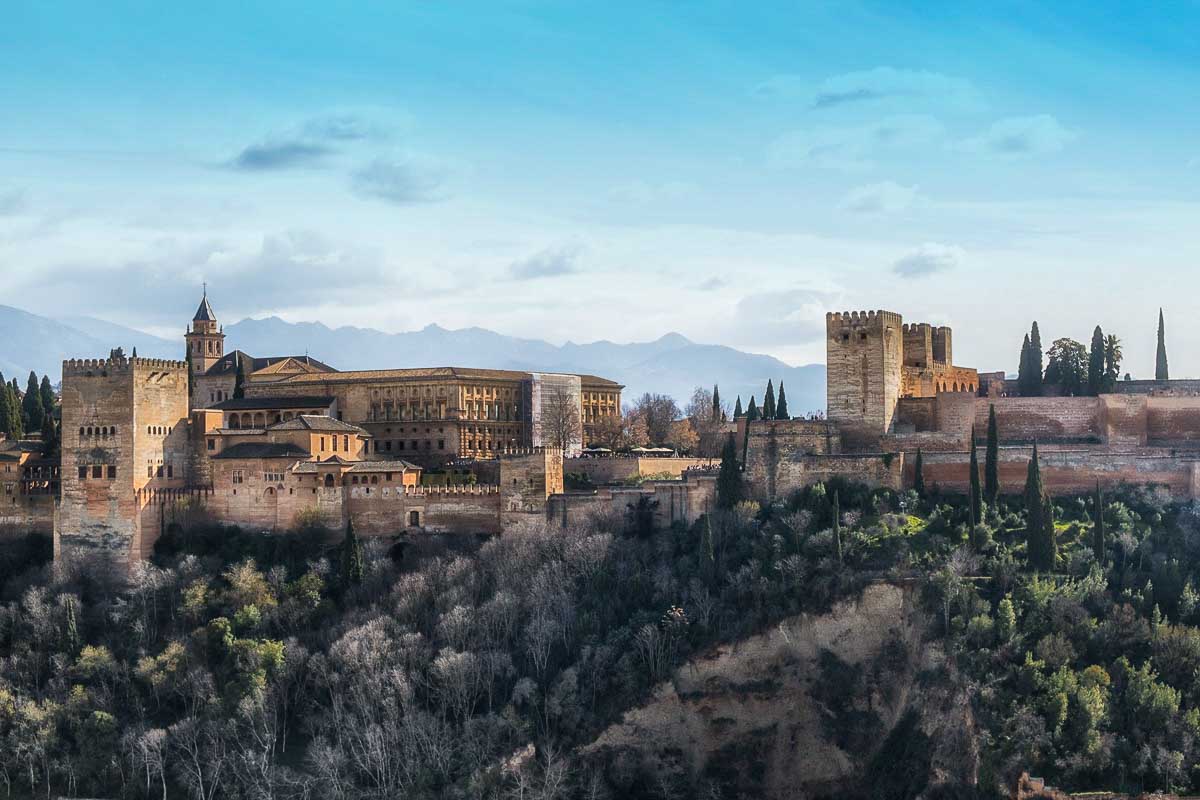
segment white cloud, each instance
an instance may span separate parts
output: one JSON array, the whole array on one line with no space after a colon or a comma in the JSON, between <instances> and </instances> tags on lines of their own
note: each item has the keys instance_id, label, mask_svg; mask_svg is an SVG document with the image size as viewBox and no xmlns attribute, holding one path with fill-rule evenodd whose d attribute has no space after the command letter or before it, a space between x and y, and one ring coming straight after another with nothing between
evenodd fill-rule
<instances>
[{"instance_id":1,"label":"white cloud","mask_svg":"<svg viewBox=\"0 0 1200 800\"><path fill-rule=\"evenodd\" d=\"M739 343L757 345L782 342L793 344L812 341L825 335L825 313L835 306L839 294L829 291L799 288L790 290L760 292L747 295L737 302L733 317L733 339Z\"/></svg>"},{"instance_id":2,"label":"white cloud","mask_svg":"<svg viewBox=\"0 0 1200 800\"><path fill-rule=\"evenodd\" d=\"M431 202L445 198L447 190L446 185L448 178L447 170L441 165L411 157L404 157L397 160L376 158L353 172L351 176L351 188L357 194L364 197L384 200L391 203L402 205Z\"/></svg>"},{"instance_id":3,"label":"white cloud","mask_svg":"<svg viewBox=\"0 0 1200 800\"><path fill-rule=\"evenodd\" d=\"M956 268L965 260L965 251L959 247L930 242L903 256L892 265L892 272L906 278L918 278Z\"/></svg>"},{"instance_id":4,"label":"white cloud","mask_svg":"<svg viewBox=\"0 0 1200 800\"><path fill-rule=\"evenodd\" d=\"M1076 132L1065 127L1052 115L1038 115L1006 118L993 123L989 129L979 136L967 140L964 144L968 151L1006 157L1015 158L1056 153L1079 136Z\"/></svg>"},{"instance_id":5,"label":"white cloud","mask_svg":"<svg viewBox=\"0 0 1200 800\"><path fill-rule=\"evenodd\" d=\"M838 205L839 210L868 214L891 214L905 211L912 205L918 194L918 186L906 186L890 181L884 181L855 187L846 194Z\"/></svg>"},{"instance_id":6,"label":"white cloud","mask_svg":"<svg viewBox=\"0 0 1200 800\"><path fill-rule=\"evenodd\" d=\"M902 151L941 140L944 135L944 127L937 119L924 115L898 115L865 125L849 127L817 127L789 132L776 139L768 148L768 161L772 166L790 168L810 166L833 169L854 170L866 169L873 165L875 157L883 153Z\"/></svg>"},{"instance_id":7,"label":"white cloud","mask_svg":"<svg viewBox=\"0 0 1200 800\"><path fill-rule=\"evenodd\" d=\"M579 261L582 254L582 247L577 244L569 244L558 247L545 249L531 256L517 261L510 265L509 274L514 278L520 280L563 276L579 272Z\"/></svg>"}]
</instances>

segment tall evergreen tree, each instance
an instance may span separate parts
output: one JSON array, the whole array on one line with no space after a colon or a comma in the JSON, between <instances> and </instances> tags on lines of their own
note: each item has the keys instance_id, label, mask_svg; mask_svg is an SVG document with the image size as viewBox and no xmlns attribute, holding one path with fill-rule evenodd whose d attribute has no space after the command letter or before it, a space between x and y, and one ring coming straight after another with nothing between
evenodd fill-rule
<instances>
[{"instance_id":1,"label":"tall evergreen tree","mask_svg":"<svg viewBox=\"0 0 1200 800\"><path fill-rule=\"evenodd\" d=\"M1029 335L1025 333L1020 353L1018 368L1018 376L1017 381L1019 394L1022 396L1030 396L1031 390L1030 367L1030 352L1031 348Z\"/></svg>"},{"instance_id":2,"label":"tall evergreen tree","mask_svg":"<svg viewBox=\"0 0 1200 800\"><path fill-rule=\"evenodd\" d=\"M22 419L24 430L29 431L40 430L44 420L45 410L42 404L39 383L36 373L31 370L22 402Z\"/></svg>"},{"instance_id":3,"label":"tall evergreen tree","mask_svg":"<svg viewBox=\"0 0 1200 800\"><path fill-rule=\"evenodd\" d=\"M734 418L736 419L744 415L741 399L739 394L736 400L734 410Z\"/></svg>"},{"instance_id":4,"label":"tall evergreen tree","mask_svg":"<svg viewBox=\"0 0 1200 800\"><path fill-rule=\"evenodd\" d=\"M727 437L722 450L721 463L717 481L717 507L723 509L732 509L743 500L743 483L738 461L736 444L732 435Z\"/></svg>"},{"instance_id":5,"label":"tall evergreen tree","mask_svg":"<svg viewBox=\"0 0 1200 800\"><path fill-rule=\"evenodd\" d=\"M352 520L348 519L341 554L341 567L342 583L344 587L356 586L361 584L364 576L364 562L361 544L353 527Z\"/></svg>"},{"instance_id":6,"label":"tall evergreen tree","mask_svg":"<svg viewBox=\"0 0 1200 800\"><path fill-rule=\"evenodd\" d=\"M762 407L762 418L768 420L774 419L776 411L775 395L772 382L769 378L768 385Z\"/></svg>"},{"instance_id":7,"label":"tall evergreen tree","mask_svg":"<svg viewBox=\"0 0 1200 800\"><path fill-rule=\"evenodd\" d=\"M0 373L0 433L8 438L12 438L11 419L11 410L7 384L4 379L2 373Z\"/></svg>"},{"instance_id":8,"label":"tall evergreen tree","mask_svg":"<svg viewBox=\"0 0 1200 800\"><path fill-rule=\"evenodd\" d=\"M925 493L925 485L923 471L923 459L922 450L918 447L914 465L914 470L913 489L919 497L924 497Z\"/></svg>"},{"instance_id":9,"label":"tall evergreen tree","mask_svg":"<svg viewBox=\"0 0 1200 800\"><path fill-rule=\"evenodd\" d=\"M1032 568L1042 571L1052 571L1055 564L1056 552L1053 509L1041 478L1036 443L1028 468L1025 489L1025 500L1027 512L1026 528L1027 546L1027 560Z\"/></svg>"},{"instance_id":10,"label":"tall evergreen tree","mask_svg":"<svg viewBox=\"0 0 1200 800\"><path fill-rule=\"evenodd\" d=\"M59 430L52 414L45 414L41 431L42 447L42 451L45 456L51 457L59 451L60 447Z\"/></svg>"},{"instance_id":11,"label":"tall evergreen tree","mask_svg":"<svg viewBox=\"0 0 1200 800\"><path fill-rule=\"evenodd\" d=\"M720 403L719 387L715 383L712 395L712 404L711 420L714 422L721 422L723 416Z\"/></svg>"},{"instance_id":12,"label":"tall evergreen tree","mask_svg":"<svg viewBox=\"0 0 1200 800\"><path fill-rule=\"evenodd\" d=\"M989 505L995 507L1000 491L1000 486L998 468L998 424L994 404L989 406L989 412L985 456L984 498Z\"/></svg>"},{"instance_id":13,"label":"tall evergreen tree","mask_svg":"<svg viewBox=\"0 0 1200 800\"><path fill-rule=\"evenodd\" d=\"M1030 337L1030 366L1031 396L1041 396L1043 392L1044 373L1045 367L1043 358L1044 354L1038 323L1034 321L1031 328Z\"/></svg>"},{"instance_id":14,"label":"tall evergreen tree","mask_svg":"<svg viewBox=\"0 0 1200 800\"><path fill-rule=\"evenodd\" d=\"M39 389L44 410L48 415L52 415L57 404L57 400L48 376L43 375Z\"/></svg>"},{"instance_id":15,"label":"tall evergreen tree","mask_svg":"<svg viewBox=\"0 0 1200 800\"><path fill-rule=\"evenodd\" d=\"M234 387L232 397L235 399L240 399L244 397L244 387L245 379L244 360L239 353L237 356L237 368Z\"/></svg>"},{"instance_id":16,"label":"tall evergreen tree","mask_svg":"<svg viewBox=\"0 0 1200 800\"><path fill-rule=\"evenodd\" d=\"M1090 345L1087 378L1087 395L1092 396L1097 396L1104 390L1105 378L1105 338L1101 328L1098 324L1094 330Z\"/></svg>"},{"instance_id":17,"label":"tall evergreen tree","mask_svg":"<svg viewBox=\"0 0 1200 800\"><path fill-rule=\"evenodd\" d=\"M65 604L65 617L63 627L63 646L67 653L73 656L77 654L81 646L82 641L79 633L74 598L68 594Z\"/></svg>"},{"instance_id":18,"label":"tall evergreen tree","mask_svg":"<svg viewBox=\"0 0 1200 800\"><path fill-rule=\"evenodd\" d=\"M1156 368L1155 375L1155 379L1161 381L1169 380L1169 374L1168 363L1165 344L1165 329L1163 312L1160 307L1157 336Z\"/></svg>"},{"instance_id":19,"label":"tall evergreen tree","mask_svg":"<svg viewBox=\"0 0 1200 800\"><path fill-rule=\"evenodd\" d=\"M753 394L750 398L746 414L748 422L752 422L760 418L760 413L755 401Z\"/></svg>"},{"instance_id":20,"label":"tall evergreen tree","mask_svg":"<svg viewBox=\"0 0 1200 800\"><path fill-rule=\"evenodd\" d=\"M10 383L2 381L4 376L0 375L0 392L4 397L4 404L6 412L0 419L0 429L11 439L20 439L23 435L21 404L18 391L15 387L15 379Z\"/></svg>"},{"instance_id":21,"label":"tall evergreen tree","mask_svg":"<svg viewBox=\"0 0 1200 800\"><path fill-rule=\"evenodd\" d=\"M790 416L788 411L784 385L783 381L781 380L776 411L775 418L781 420L789 420Z\"/></svg>"},{"instance_id":22,"label":"tall evergreen tree","mask_svg":"<svg viewBox=\"0 0 1200 800\"><path fill-rule=\"evenodd\" d=\"M844 564L843 544L841 535L840 502L839 493L835 490L832 501L833 531L837 557L839 566Z\"/></svg>"},{"instance_id":23,"label":"tall evergreen tree","mask_svg":"<svg viewBox=\"0 0 1200 800\"><path fill-rule=\"evenodd\" d=\"M1094 516L1092 543L1093 550L1097 563L1103 568L1106 564L1107 547L1104 516L1104 503L1103 496L1099 481L1097 481L1094 498Z\"/></svg>"},{"instance_id":24,"label":"tall evergreen tree","mask_svg":"<svg viewBox=\"0 0 1200 800\"><path fill-rule=\"evenodd\" d=\"M972 426L970 445L969 468L969 505L972 525L978 525L982 519L982 511L983 497L980 482L979 468L975 430Z\"/></svg>"}]
</instances>

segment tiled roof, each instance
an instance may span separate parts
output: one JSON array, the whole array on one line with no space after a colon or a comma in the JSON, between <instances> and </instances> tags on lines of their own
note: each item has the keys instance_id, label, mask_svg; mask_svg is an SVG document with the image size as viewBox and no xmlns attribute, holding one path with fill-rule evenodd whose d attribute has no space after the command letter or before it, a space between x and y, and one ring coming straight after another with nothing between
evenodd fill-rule
<instances>
[{"instance_id":1,"label":"tiled roof","mask_svg":"<svg viewBox=\"0 0 1200 800\"><path fill-rule=\"evenodd\" d=\"M416 470L421 470L422 468L409 462L397 459L397 460L366 461L354 463L350 470L353 472L382 472Z\"/></svg>"},{"instance_id":2,"label":"tiled roof","mask_svg":"<svg viewBox=\"0 0 1200 800\"><path fill-rule=\"evenodd\" d=\"M273 431L286 430L306 430L353 433L363 436L371 436L368 432L359 427L325 415L298 415L294 418L267 426L267 430Z\"/></svg>"},{"instance_id":3,"label":"tiled roof","mask_svg":"<svg viewBox=\"0 0 1200 800\"><path fill-rule=\"evenodd\" d=\"M216 322L215 314L205 294L192 321L205 321Z\"/></svg>"},{"instance_id":4,"label":"tiled roof","mask_svg":"<svg viewBox=\"0 0 1200 800\"><path fill-rule=\"evenodd\" d=\"M253 397L233 398L219 402L209 407L210 409L223 410L265 410L307 408L326 408L334 402L336 398L329 396L304 396L288 397Z\"/></svg>"},{"instance_id":5,"label":"tiled roof","mask_svg":"<svg viewBox=\"0 0 1200 800\"><path fill-rule=\"evenodd\" d=\"M212 457L218 459L282 458L304 459L311 458L311 453L292 443L272 443L244 442L233 445Z\"/></svg>"},{"instance_id":6,"label":"tiled roof","mask_svg":"<svg viewBox=\"0 0 1200 800\"><path fill-rule=\"evenodd\" d=\"M308 374L294 375L281 379L279 383L301 384L306 383L341 383L365 381L408 381L441 379L496 380L522 381L531 379L532 373L524 371L454 367L427 367L419 368L343 371L326 374ZM580 375L581 383L594 386L621 387L619 383L593 375Z\"/></svg>"},{"instance_id":7,"label":"tiled roof","mask_svg":"<svg viewBox=\"0 0 1200 800\"><path fill-rule=\"evenodd\" d=\"M296 360L323 372L333 373L337 371L328 365L306 355L294 356L280 356L261 358L256 358L239 350L234 350L225 354L204 373L207 376L217 376L231 374L236 374L238 359L244 362L243 368L247 375L267 368L289 359Z\"/></svg>"}]
</instances>

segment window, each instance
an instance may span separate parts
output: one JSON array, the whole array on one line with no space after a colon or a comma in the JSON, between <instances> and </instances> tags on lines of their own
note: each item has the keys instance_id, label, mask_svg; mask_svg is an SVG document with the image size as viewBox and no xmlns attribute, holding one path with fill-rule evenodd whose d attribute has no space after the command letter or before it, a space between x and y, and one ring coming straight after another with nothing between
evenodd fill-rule
<instances>
[{"instance_id":1,"label":"window","mask_svg":"<svg viewBox=\"0 0 1200 800\"><path fill-rule=\"evenodd\" d=\"M79 480L86 480L88 476L88 470L87 466L80 466L78 469L79 476Z\"/></svg>"},{"instance_id":2,"label":"window","mask_svg":"<svg viewBox=\"0 0 1200 800\"><path fill-rule=\"evenodd\" d=\"M107 477L110 481L116 479L117 473L117 469L115 465L109 465L107 468Z\"/></svg>"},{"instance_id":3,"label":"window","mask_svg":"<svg viewBox=\"0 0 1200 800\"><path fill-rule=\"evenodd\" d=\"M445 448L445 443L444 439L440 439L439 438L437 448L438 446L438 450L444 450Z\"/></svg>"},{"instance_id":4,"label":"window","mask_svg":"<svg viewBox=\"0 0 1200 800\"><path fill-rule=\"evenodd\" d=\"M343 450L349 453L350 449L348 441L348 435L343 435Z\"/></svg>"},{"instance_id":5,"label":"window","mask_svg":"<svg viewBox=\"0 0 1200 800\"><path fill-rule=\"evenodd\" d=\"M164 469L162 465L158 465L156 469L156 477L160 478L163 477Z\"/></svg>"},{"instance_id":6,"label":"window","mask_svg":"<svg viewBox=\"0 0 1200 800\"><path fill-rule=\"evenodd\" d=\"M338 451L338 440L337 436L333 436L332 439L333 449L334 453Z\"/></svg>"},{"instance_id":7,"label":"window","mask_svg":"<svg viewBox=\"0 0 1200 800\"><path fill-rule=\"evenodd\" d=\"M173 465L168 464L166 468L166 474L168 478L173 477Z\"/></svg>"},{"instance_id":8,"label":"window","mask_svg":"<svg viewBox=\"0 0 1200 800\"><path fill-rule=\"evenodd\" d=\"M403 440L399 440L401 441L398 441L398 445L397 449L402 452L405 448L405 443Z\"/></svg>"},{"instance_id":9,"label":"window","mask_svg":"<svg viewBox=\"0 0 1200 800\"><path fill-rule=\"evenodd\" d=\"M385 451L389 452L392 451L392 441L388 440L390 441L388 441L384 443L384 447Z\"/></svg>"},{"instance_id":10,"label":"window","mask_svg":"<svg viewBox=\"0 0 1200 800\"><path fill-rule=\"evenodd\" d=\"M234 470L232 474L232 484L242 484L244 480L244 475L242 470Z\"/></svg>"},{"instance_id":11,"label":"window","mask_svg":"<svg viewBox=\"0 0 1200 800\"><path fill-rule=\"evenodd\" d=\"M92 479L101 479L103 476L103 469L102 465L94 465L92 468Z\"/></svg>"},{"instance_id":12,"label":"window","mask_svg":"<svg viewBox=\"0 0 1200 800\"><path fill-rule=\"evenodd\" d=\"M319 449L323 452L326 448L326 441L325 437L320 437L320 445Z\"/></svg>"},{"instance_id":13,"label":"window","mask_svg":"<svg viewBox=\"0 0 1200 800\"><path fill-rule=\"evenodd\" d=\"M215 450L215 439L207 439L207 450L211 451Z\"/></svg>"},{"instance_id":14,"label":"window","mask_svg":"<svg viewBox=\"0 0 1200 800\"><path fill-rule=\"evenodd\" d=\"M151 463L147 467L147 478L154 478L154 467Z\"/></svg>"}]
</instances>

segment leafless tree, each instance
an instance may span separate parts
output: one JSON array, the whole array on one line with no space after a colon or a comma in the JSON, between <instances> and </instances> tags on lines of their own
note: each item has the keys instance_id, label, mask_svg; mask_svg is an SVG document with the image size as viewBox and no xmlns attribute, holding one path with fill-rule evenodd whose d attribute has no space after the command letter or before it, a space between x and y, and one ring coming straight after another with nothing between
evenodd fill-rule
<instances>
[{"instance_id":1,"label":"leafless tree","mask_svg":"<svg viewBox=\"0 0 1200 800\"><path fill-rule=\"evenodd\" d=\"M634 404L634 413L642 419L645 424L649 441L655 444L662 444L670 438L671 424L681 416L680 410L674 399L666 395L645 393Z\"/></svg>"},{"instance_id":2,"label":"leafless tree","mask_svg":"<svg viewBox=\"0 0 1200 800\"><path fill-rule=\"evenodd\" d=\"M572 394L561 388L550 389L548 396L543 398L542 417L541 424L543 441L547 446L570 451L582 441L582 425L578 402Z\"/></svg>"}]
</instances>

